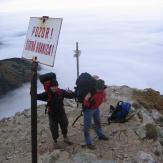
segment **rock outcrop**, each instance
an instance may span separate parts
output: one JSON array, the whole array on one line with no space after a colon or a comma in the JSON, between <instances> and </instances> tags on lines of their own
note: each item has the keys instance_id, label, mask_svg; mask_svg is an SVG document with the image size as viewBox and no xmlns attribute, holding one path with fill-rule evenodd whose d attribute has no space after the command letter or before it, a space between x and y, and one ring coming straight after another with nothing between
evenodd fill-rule
<instances>
[{"instance_id":1,"label":"rock outcrop","mask_svg":"<svg viewBox=\"0 0 163 163\"><path fill-rule=\"evenodd\" d=\"M0 96L2 96L6 94L8 92L21 86L25 83L30 81L31 79L31 66L32 66L31 62L28 61L20 58L12 58L10 59L0 60ZM40 70L40 67L39 68Z\"/></svg>"},{"instance_id":2,"label":"rock outcrop","mask_svg":"<svg viewBox=\"0 0 163 163\"><path fill-rule=\"evenodd\" d=\"M96 150L90 150L86 148L83 136L83 117L81 117L73 128L71 125L76 116L80 114L80 109L76 107L75 101L71 100L65 100L65 107L69 121L69 138L73 141L73 145L69 146L64 143L60 132L59 144L62 149L56 150L54 149L53 142L48 124L48 116L44 113L45 106L43 105L38 107L38 162L41 163L82 163L94 162L101 163L131 163L135 162L140 163L146 162L151 163L163 163L163 116L161 112L162 107L158 105L157 107L150 107L152 103L144 105L139 100L146 101L145 96L142 100L137 93L135 96L135 90L126 86L111 86L107 88L108 95L106 102L100 107L101 115L102 127L105 133L109 137L109 141L99 141L93 131L91 129L91 135L96 146ZM31 146L30 141L31 137L30 120L30 110L28 109L23 112L15 114L15 116L3 119L0 122L0 162L7 163L27 163L31 162ZM116 105L118 100L128 101L128 102L132 103L133 109L135 113L133 117L128 122L122 123L112 123L108 126L107 118L110 105ZM159 99L161 95L155 97Z\"/></svg>"}]
</instances>

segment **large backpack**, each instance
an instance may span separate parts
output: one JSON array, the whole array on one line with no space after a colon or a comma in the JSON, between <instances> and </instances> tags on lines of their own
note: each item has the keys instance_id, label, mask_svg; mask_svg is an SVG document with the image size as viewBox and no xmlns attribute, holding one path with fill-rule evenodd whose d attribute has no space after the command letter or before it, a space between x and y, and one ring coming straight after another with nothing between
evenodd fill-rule
<instances>
[{"instance_id":1,"label":"large backpack","mask_svg":"<svg viewBox=\"0 0 163 163\"><path fill-rule=\"evenodd\" d=\"M87 94L89 91L92 95L93 94L96 92L96 81L89 73L85 72L86 73L83 73L77 78L76 83L75 92L77 100L77 101L82 103L84 99L84 98Z\"/></svg>"},{"instance_id":2,"label":"large backpack","mask_svg":"<svg viewBox=\"0 0 163 163\"><path fill-rule=\"evenodd\" d=\"M108 119L109 120L115 122L124 122L126 117L129 113L131 110L131 104L127 102L120 101L116 104L118 105L114 108L111 104L110 109L110 115Z\"/></svg>"},{"instance_id":3,"label":"large backpack","mask_svg":"<svg viewBox=\"0 0 163 163\"><path fill-rule=\"evenodd\" d=\"M47 92L50 86L51 86L51 82L52 80L56 80L56 74L52 72L48 73L46 73L39 76L40 81L43 85L46 92Z\"/></svg>"},{"instance_id":4,"label":"large backpack","mask_svg":"<svg viewBox=\"0 0 163 163\"><path fill-rule=\"evenodd\" d=\"M99 90L103 90L108 87L105 85L105 81L101 79L97 79L99 80L96 80L96 89Z\"/></svg>"}]
</instances>

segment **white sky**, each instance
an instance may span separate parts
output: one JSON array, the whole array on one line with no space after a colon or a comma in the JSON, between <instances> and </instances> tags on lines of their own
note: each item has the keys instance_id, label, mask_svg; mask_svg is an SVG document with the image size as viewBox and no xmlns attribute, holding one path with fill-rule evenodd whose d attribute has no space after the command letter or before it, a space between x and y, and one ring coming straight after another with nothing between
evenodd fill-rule
<instances>
[{"instance_id":1,"label":"white sky","mask_svg":"<svg viewBox=\"0 0 163 163\"><path fill-rule=\"evenodd\" d=\"M163 0L79 0L29 0L1 0L0 3L0 13L7 12L11 13L12 12L22 12L46 10L51 10L55 11L56 10L60 10L64 12L74 12L72 11L81 12L91 12L89 11L97 12L101 12L108 11L109 13L112 12L115 14L126 13L131 12L131 14L142 15L146 15L148 12L148 16L154 17L158 15L162 14L163 6ZM149 12L153 14L149 15Z\"/></svg>"},{"instance_id":2,"label":"white sky","mask_svg":"<svg viewBox=\"0 0 163 163\"><path fill-rule=\"evenodd\" d=\"M163 69L162 64L163 58L162 54L163 48L163 0L0 0L0 16L1 20L0 27L0 41L5 44L0 49L0 59L16 56L21 56L24 42L24 37L18 37L17 35L24 33L27 31L30 16L41 16L46 15L50 17L62 17L64 21L62 27L59 43L57 50L56 67L60 71L60 65L68 61L70 66L71 71L75 71L73 66L75 65L72 60L72 52L75 47L75 41L79 41L82 50L81 65L82 72L84 68L89 69L86 71L96 71L90 68L99 67L96 70L99 75L107 77L105 74L109 74L108 80L110 83L119 84L126 83L133 86L140 87L156 87L163 92L163 88L161 84L163 79L162 75L160 75ZM128 70L129 75L128 78L122 78L121 82L118 74L115 78L115 71L121 73ZM64 73L63 77L69 70L65 68L60 74ZM122 70L122 68L117 69L118 65L122 65L127 69ZM155 84L155 81L161 81L160 84ZM151 72L153 72L153 77L151 80ZM90 60L94 60L90 66ZM144 68L144 65L148 65L148 68ZM112 61L113 65L107 63ZM159 70L153 71L154 68ZM105 63L102 65L99 63Z\"/></svg>"}]
</instances>

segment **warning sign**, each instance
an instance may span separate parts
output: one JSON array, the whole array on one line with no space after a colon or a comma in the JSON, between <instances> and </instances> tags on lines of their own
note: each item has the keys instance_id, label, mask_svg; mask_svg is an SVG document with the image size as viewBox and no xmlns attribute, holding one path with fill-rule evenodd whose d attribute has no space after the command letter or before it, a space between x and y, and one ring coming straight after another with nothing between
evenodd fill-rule
<instances>
[{"instance_id":1,"label":"warning sign","mask_svg":"<svg viewBox=\"0 0 163 163\"><path fill-rule=\"evenodd\" d=\"M37 61L40 63L50 66L54 66L54 62L59 36L62 23L62 18L57 18L39 17L31 17L30 20L28 29L27 33L22 57L28 59L32 59L33 57L37 57Z\"/></svg>"}]
</instances>

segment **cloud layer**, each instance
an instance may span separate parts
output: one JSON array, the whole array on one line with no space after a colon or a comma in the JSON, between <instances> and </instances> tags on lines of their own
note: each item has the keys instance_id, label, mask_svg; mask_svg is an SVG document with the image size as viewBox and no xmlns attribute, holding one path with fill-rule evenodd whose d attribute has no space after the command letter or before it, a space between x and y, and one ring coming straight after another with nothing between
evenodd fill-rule
<instances>
[{"instance_id":1,"label":"cloud layer","mask_svg":"<svg viewBox=\"0 0 163 163\"><path fill-rule=\"evenodd\" d=\"M48 15L51 17L62 17L63 21L54 68L52 69L45 67L48 71L56 71L60 85L60 86L66 88L68 87L73 88L76 77L76 64L74 56L73 58L76 40L79 42L79 47L82 51L80 58L80 72L88 72L99 75L101 78L105 79L107 84L112 85L128 85L133 87L142 88L150 87L160 91L163 94L163 28L163 4L162 0L124 0L123 3L119 0L105 0L99 1L95 0L93 4L91 0L85 0L81 1L77 4L75 0L71 0L67 3L65 0L57 1L53 1L47 0L45 5L39 2L39 6L37 0L33 1L30 0L26 1L14 0L12 1L0 1L0 15L1 19L0 30L0 59L15 57L21 57L24 45L25 35L27 31L29 19L30 16L37 16ZM27 4L26 8L23 4ZM14 6L20 6L15 8Z\"/></svg>"}]
</instances>

